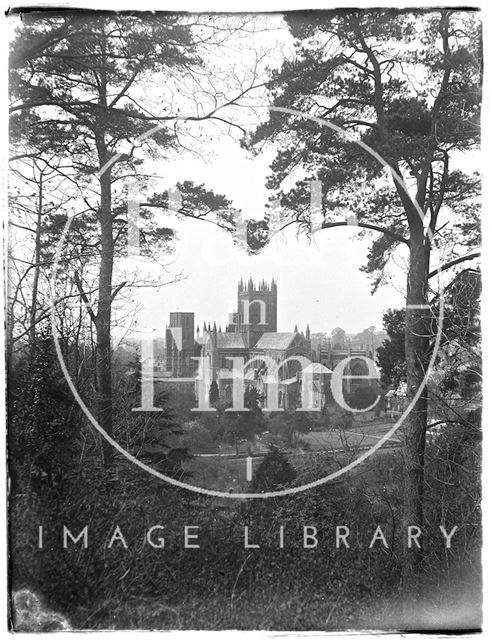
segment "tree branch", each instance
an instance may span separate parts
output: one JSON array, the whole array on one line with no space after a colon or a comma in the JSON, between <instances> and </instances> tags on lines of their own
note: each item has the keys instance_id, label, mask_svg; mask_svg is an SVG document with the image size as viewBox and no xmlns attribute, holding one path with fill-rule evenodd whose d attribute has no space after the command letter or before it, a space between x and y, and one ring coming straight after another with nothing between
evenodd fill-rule
<instances>
[{"instance_id":1,"label":"tree branch","mask_svg":"<svg viewBox=\"0 0 492 640\"><path fill-rule=\"evenodd\" d=\"M123 287L127 285L127 281L124 281L118 285L113 292L111 296L111 301L112 303L119 292L120 292Z\"/></svg>"},{"instance_id":2,"label":"tree branch","mask_svg":"<svg viewBox=\"0 0 492 640\"><path fill-rule=\"evenodd\" d=\"M74 277L74 281L81 296L83 301L85 304L90 317L95 326L97 324L97 317L93 310L89 300L84 290L83 289L81 280L78 272L75 272Z\"/></svg>"},{"instance_id":3,"label":"tree branch","mask_svg":"<svg viewBox=\"0 0 492 640\"><path fill-rule=\"evenodd\" d=\"M321 229L343 226L356 226L387 234L394 239L409 246L409 240L403 236L385 227L369 223L358 221L356 225L346 221L341 222L326 222L321 225Z\"/></svg>"},{"instance_id":4,"label":"tree branch","mask_svg":"<svg viewBox=\"0 0 492 640\"><path fill-rule=\"evenodd\" d=\"M429 279L433 277L439 273L444 271L463 262L479 257L481 254L481 250L477 249L470 253L459 257L452 260L444 264L437 269L434 270L429 273Z\"/></svg>"}]
</instances>

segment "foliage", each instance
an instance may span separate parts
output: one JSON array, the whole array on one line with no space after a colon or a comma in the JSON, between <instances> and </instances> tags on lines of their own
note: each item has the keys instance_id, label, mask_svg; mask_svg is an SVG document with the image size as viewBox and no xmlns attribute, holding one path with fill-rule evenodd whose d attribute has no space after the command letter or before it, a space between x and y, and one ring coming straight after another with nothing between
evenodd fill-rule
<instances>
[{"instance_id":1,"label":"foliage","mask_svg":"<svg viewBox=\"0 0 492 640\"><path fill-rule=\"evenodd\" d=\"M256 628L334 630L341 628L410 628L416 624L429 625L442 610L452 611L463 599L465 580L479 584L478 529L462 529L445 561L437 525L443 512L436 511L435 504L444 505L447 523L466 510L468 522L476 522L475 501L464 495L470 491L476 496L478 477L465 471L476 467L479 440L457 436L429 448L429 481L433 483L426 543L428 549L427 582L430 592L419 618L406 621L404 604L408 594L399 588L403 546L400 542L401 466L398 452L383 453L348 479L283 499L229 504L220 512L214 499L200 498L156 481L121 459L111 473L103 469L92 445L64 469L65 482L58 501L36 502L24 483L12 493L10 509L12 536L12 588L35 590L47 606L67 617L74 629L137 628L175 629L196 628ZM297 476L280 452L273 450L254 474L259 491L303 481L304 476L312 477L313 461L297 471ZM89 546L85 550L72 543L63 551L60 524L65 522L75 536L89 523ZM146 530L162 523L165 549L153 549L141 542ZM183 526L190 523L199 526L200 551L183 549ZM302 549L302 525L316 525L319 544L315 549ZM349 526L351 549L335 549L334 525ZM379 547L368 553L367 545L376 526L381 526L391 548ZM258 554L244 548L243 526L249 525L250 541L261 544ZM117 541L110 550L106 547L117 523L129 548ZM34 543L40 522L44 525L45 547L40 551ZM469 608L471 623L477 624L477 596L475 592ZM285 525L285 550L278 549L278 530ZM446 591L453 583L461 585L461 596ZM463 490L459 496L449 489L449 482ZM443 445L447 447L446 461L443 457Z\"/></svg>"},{"instance_id":2,"label":"foliage","mask_svg":"<svg viewBox=\"0 0 492 640\"><path fill-rule=\"evenodd\" d=\"M270 451L264 458L254 475L252 487L254 492L258 493L268 491L272 491L287 487L292 483L296 476L295 470L293 468L279 449L272 446Z\"/></svg>"},{"instance_id":3,"label":"foliage","mask_svg":"<svg viewBox=\"0 0 492 640\"><path fill-rule=\"evenodd\" d=\"M437 358L432 380L433 386L439 386L441 395L455 392L463 399L469 400L480 395L481 382L480 319L481 273L475 270L467 269L457 273L444 290L442 294L443 306L442 330ZM405 378L406 373L405 358L405 309L393 309L386 312L383 317L384 328L389 336L377 351L377 364L381 369L383 385L397 387ZM438 297L433 301L432 312L435 319L432 329L433 335L437 335L438 326L437 319L440 314L440 301Z\"/></svg>"},{"instance_id":4,"label":"foliage","mask_svg":"<svg viewBox=\"0 0 492 640\"><path fill-rule=\"evenodd\" d=\"M286 19L296 44L296 55L272 73L269 85L274 106L292 108L332 122L375 149L409 185L413 178L425 179L426 200L424 209L436 218L444 203L454 212L461 224L469 225L473 238L464 236L469 246L476 240L478 229L476 215L478 178L448 167L453 150L473 148L478 141L480 104L480 25L471 12L425 11L418 15L380 10L304 14L292 13ZM272 110L270 116L244 143L255 146L266 140L281 142L268 184L280 200L286 219L293 219L309 234L309 179L316 176L323 184L323 211L326 229L333 223L343 224L347 210L359 220L359 226L387 231L374 239L365 269L374 276L375 287L383 281L385 264L399 243L406 241L405 200L396 184L391 186L381 179L384 172L380 164L354 142L312 121ZM284 180L295 170L300 177L288 193L283 187ZM417 65L423 82L416 84L411 80ZM437 165L430 179L424 160ZM442 38L447 49L444 54L433 45ZM418 32L419 47L410 51L408 44L415 41ZM435 242L446 241L446 231L441 231ZM433 106L428 102L429 91L437 97ZM469 212L462 205L463 199L469 200ZM437 166L443 169L439 182ZM397 65L401 73L393 73Z\"/></svg>"},{"instance_id":5,"label":"foliage","mask_svg":"<svg viewBox=\"0 0 492 640\"><path fill-rule=\"evenodd\" d=\"M383 316L383 328L389 336L377 350L376 362L381 371L381 382L385 387L394 386L396 389L406 376L405 361L405 334L404 330L405 320L405 309L388 309Z\"/></svg>"},{"instance_id":6,"label":"foliage","mask_svg":"<svg viewBox=\"0 0 492 640\"><path fill-rule=\"evenodd\" d=\"M359 386L352 391L348 397L347 402L351 407L355 409L362 410L367 408L373 404L376 400L379 394L373 387L367 385L365 386Z\"/></svg>"},{"instance_id":7,"label":"foliage","mask_svg":"<svg viewBox=\"0 0 492 640\"><path fill-rule=\"evenodd\" d=\"M272 414L269 421L269 432L273 435L278 437L280 442L285 446L293 447L302 442L300 436L312 430L317 423L317 419L307 412L285 411L280 414Z\"/></svg>"},{"instance_id":8,"label":"foliage","mask_svg":"<svg viewBox=\"0 0 492 640\"><path fill-rule=\"evenodd\" d=\"M178 443L178 437L183 434L182 424L177 417L167 392L157 393L154 401L156 407L160 408L160 412L134 412L133 408L140 406L141 378L141 366L138 357L130 366L128 371L119 372L120 393L116 397L114 416L116 425L115 438L133 455L158 471L172 477L182 478L188 475L182 466L190 457L187 447Z\"/></svg>"},{"instance_id":9,"label":"foliage","mask_svg":"<svg viewBox=\"0 0 492 640\"><path fill-rule=\"evenodd\" d=\"M480 310L481 275L478 271L467 269L457 274L445 290L443 295L445 308L440 345L439 369L441 370L440 385L446 395L455 394L468 401L480 399L482 378Z\"/></svg>"},{"instance_id":10,"label":"foliage","mask_svg":"<svg viewBox=\"0 0 492 640\"><path fill-rule=\"evenodd\" d=\"M401 587L407 554L402 520L407 470L399 449L382 450L335 481L280 499L221 502L162 484L117 454L110 468L101 466L99 439L82 418L59 369L51 337L35 332L31 350L19 351L9 361L10 578L13 590L32 588L46 605L68 617L74 629L141 628L226 628L286 630L392 629L449 627L465 609L471 628L480 624L480 385L479 273L468 270L457 275L445 292L443 339L438 356L440 371L429 382L430 407L425 451L424 552L420 572L425 578L419 615L404 614L409 592ZM477 177L450 168L457 154L477 145L480 98L480 27L474 14L461 11L399 12L381 10L292 13L285 17L294 41L295 55L272 73L269 87L274 105L293 107L332 120L378 150L412 187L416 186L439 249L449 248L450 259L475 246L479 237ZM21 151L72 157L79 187L83 190L110 154L122 151L111 173L120 178L128 168L135 175L141 159L129 140L164 118L175 119L174 98L152 119L134 102L149 81L184 90L183 76L201 65L193 37L206 27L163 13L148 22L139 14L50 13L30 16L12 43L12 138ZM272 111L248 143L279 142L269 185L300 229L308 229L308 177L319 176L324 184L325 226L342 224L348 208L363 228L377 232L365 268L379 284L391 254L418 234L408 222L409 204L377 163L354 143L308 122ZM134 414L140 388L140 366L137 360L130 376L115 367L111 390L115 440L139 458L176 479L184 477L190 449L246 438L251 441L268 426L289 444L324 420L296 413L266 419L256 390L245 392L246 412L236 415L220 410L190 423L187 403L179 405L167 394L155 397L158 415ZM273 448L256 469L251 488L260 492L303 483L340 466L336 457L301 456L291 464L279 448ZM71 227L65 265L91 262L101 254L102 200L85 188L83 208ZM95 405L94 342L75 328L63 332L62 347L88 405ZM233 231L235 217L228 200L199 185L184 182L181 216L211 217L220 226ZM384 316L389 338L378 355L387 385L403 378L405 370L405 312L393 309ZM143 208L143 244L170 246L173 231L152 221L151 210L169 207L169 195L157 193ZM48 266L68 213L49 202L38 228L42 230L41 257ZM122 250L126 219L121 192L109 208L112 250ZM176 129L163 127L154 139L142 142L146 154L175 152ZM250 252L260 251L275 220L271 217L246 227ZM75 534L89 526L89 545L61 547L63 523ZM183 528L190 523L199 527L200 550L183 549ZM145 530L162 524L165 548L154 549L145 543ZM353 544L347 549L334 546L335 525L350 526ZM309 550L302 547L303 525L316 526L320 545ZM390 542L387 548L368 549L369 537L379 524ZM446 551L439 530L442 524L459 526L452 549ZM459 223L438 227L436 218L442 206ZM117 523L129 544L107 545ZM354 414L340 411L331 422L351 427ZM247 525L259 551L244 549L243 527ZM431 301L430 346L435 336L436 299ZM298 173L290 191L284 190L295 163ZM38 526L44 526L45 547L38 549ZM278 546L280 526L286 526L285 549ZM107 84L111 101L103 104L100 89ZM426 292L427 283L417 279L419 293ZM342 332L335 332L334 345L344 340ZM411 353L426 357L426 346ZM117 293L110 280L105 294ZM61 275L69 285L69 267ZM97 148L95 137L108 148Z\"/></svg>"},{"instance_id":11,"label":"foliage","mask_svg":"<svg viewBox=\"0 0 492 640\"><path fill-rule=\"evenodd\" d=\"M477 257L465 238L467 228L473 243L479 237L478 218L480 176L462 171L460 154L475 150L479 145L482 71L480 22L473 12L440 9L413 13L382 9L352 10L290 14L286 19L294 39L295 54L271 73L269 87L273 108L268 117L244 143L258 150L271 143L276 153L267 183L273 203L280 202L277 225L294 224L299 231L311 235L315 227L325 230L355 224L365 232L375 233L363 270L372 276L373 291L387 279L387 266L397 252L408 260L404 335L406 384L409 391L423 388L432 350L432 317L426 309L436 271L429 268L433 254L436 261L444 259L440 272ZM427 396L421 393L404 422L404 521L421 524L423 516L425 431L427 427ZM321 215L313 227L310 184L314 178L322 182ZM408 556L404 579L408 580L421 560L419 549ZM394 363L386 362L385 367L394 375Z\"/></svg>"},{"instance_id":12,"label":"foliage","mask_svg":"<svg viewBox=\"0 0 492 640\"><path fill-rule=\"evenodd\" d=\"M216 381L214 379L211 383L209 391L209 402L211 407L216 407L217 403L219 399L219 389Z\"/></svg>"},{"instance_id":13,"label":"foliage","mask_svg":"<svg viewBox=\"0 0 492 640\"><path fill-rule=\"evenodd\" d=\"M100 425L109 436L113 435L113 391L111 345L113 301L123 289L138 280L135 273L116 284L114 280L116 258L123 256L129 235L128 198L133 188L138 190L148 184L149 176L139 171L144 161L141 154L148 158L167 157L178 149L182 106L188 107L193 121L214 118L219 107L214 86L207 95L213 104L208 114L196 114L196 85L201 86L203 64L198 48L206 41L213 42L216 32L213 24L202 23L201 28L209 33L209 39L198 36L200 28L181 16L158 14L151 16L111 13L97 14L59 11L48 14L33 14L28 22L16 31L12 40L10 73L12 138L16 158L44 157L47 152L63 160L60 175L69 179L75 190L76 214L88 213L91 222L81 229L84 246L91 246L91 255L80 256L73 273L65 273L77 288L81 303L85 304L96 344L96 390ZM234 228L234 213L227 198L186 180L178 186L184 191L178 215L211 220L230 231ZM173 234L162 217L152 215L152 207L168 208L169 198L155 193L142 208L138 234L139 246L146 257L155 257L160 250L169 250ZM150 78L166 86L167 93L158 100L159 104L142 105ZM77 268L92 257L98 271L92 292ZM113 463L113 449L103 440L103 456L107 467ZM182 89L187 80L193 83L191 95ZM62 210L59 222L68 214ZM224 101L231 106L235 99Z\"/></svg>"},{"instance_id":14,"label":"foliage","mask_svg":"<svg viewBox=\"0 0 492 640\"><path fill-rule=\"evenodd\" d=\"M27 474L30 490L44 498L62 491L66 476L66 471L70 466L80 446L79 412L75 409L59 367L52 337L46 333L38 336L28 361L23 360L20 365L20 373L17 380L9 385L10 415L9 444L9 468L15 490L23 475Z\"/></svg>"},{"instance_id":15,"label":"foliage","mask_svg":"<svg viewBox=\"0 0 492 640\"><path fill-rule=\"evenodd\" d=\"M130 132L145 133L148 129L148 116L143 109L137 108L127 89L142 81L142 77L150 71L176 70L201 63L194 52L191 30L170 16L156 16L154 20L143 21L139 16L109 16L61 12L37 17L25 25L12 44L11 86L16 103L13 121L15 126L17 113L21 122L23 111L38 115L37 107L49 106L56 115L65 112L64 119L34 117L20 129L22 134L47 139L51 151L56 142L64 149L75 156L87 153L86 139L80 137L81 131L106 126L111 139L110 146ZM105 107L105 114L95 98L99 89L96 71L106 86L122 88ZM164 128L160 133L161 144L169 145L173 137ZM86 173L95 167L87 166L81 169ZM119 34L118 38L113 37L115 28ZM68 96L79 96L71 101ZM109 117L104 126L102 120ZM165 69L159 67L164 61Z\"/></svg>"},{"instance_id":16,"label":"foliage","mask_svg":"<svg viewBox=\"0 0 492 640\"><path fill-rule=\"evenodd\" d=\"M260 404L261 400L261 396L255 388L246 388L244 395L244 404L246 411L240 412L230 420L226 420L225 435L226 441L237 444L238 440L243 439L253 442L256 436L262 433L265 429L265 422L262 410Z\"/></svg>"},{"instance_id":17,"label":"foliage","mask_svg":"<svg viewBox=\"0 0 492 640\"><path fill-rule=\"evenodd\" d=\"M183 425L181 442L182 446L194 453L207 453L215 450L214 443L210 432L199 420L195 420L186 423Z\"/></svg>"}]
</instances>

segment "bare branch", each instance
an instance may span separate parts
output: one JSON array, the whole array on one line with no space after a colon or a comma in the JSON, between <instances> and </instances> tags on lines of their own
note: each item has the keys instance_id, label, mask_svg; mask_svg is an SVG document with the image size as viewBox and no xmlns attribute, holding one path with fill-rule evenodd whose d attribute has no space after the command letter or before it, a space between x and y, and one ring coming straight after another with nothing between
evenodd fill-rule
<instances>
[{"instance_id":1,"label":"bare branch","mask_svg":"<svg viewBox=\"0 0 492 640\"><path fill-rule=\"evenodd\" d=\"M439 273L444 271L450 268L466 261L474 259L481 255L481 250L477 249L470 253L459 257L452 260L442 265L437 269L434 270L429 273L429 279L433 277Z\"/></svg>"}]
</instances>

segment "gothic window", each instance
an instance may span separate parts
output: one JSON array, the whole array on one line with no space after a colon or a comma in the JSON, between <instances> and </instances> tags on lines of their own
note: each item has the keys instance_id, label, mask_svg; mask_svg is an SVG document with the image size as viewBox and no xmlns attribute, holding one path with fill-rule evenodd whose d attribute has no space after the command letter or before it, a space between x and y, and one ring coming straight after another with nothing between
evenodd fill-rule
<instances>
[{"instance_id":1,"label":"gothic window","mask_svg":"<svg viewBox=\"0 0 492 640\"><path fill-rule=\"evenodd\" d=\"M356 376L367 376L368 372L365 363L361 362L354 362L351 367L351 375ZM367 381L362 378L352 378L350 383L354 386L359 386L367 384Z\"/></svg>"}]
</instances>

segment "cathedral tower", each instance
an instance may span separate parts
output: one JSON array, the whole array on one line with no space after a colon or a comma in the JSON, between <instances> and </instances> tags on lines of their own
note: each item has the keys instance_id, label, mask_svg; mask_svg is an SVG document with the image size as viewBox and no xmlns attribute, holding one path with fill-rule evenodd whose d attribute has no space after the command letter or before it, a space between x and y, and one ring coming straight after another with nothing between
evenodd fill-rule
<instances>
[{"instance_id":1,"label":"cathedral tower","mask_svg":"<svg viewBox=\"0 0 492 640\"><path fill-rule=\"evenodd\" d=\"M273 278L269 285L264 279L259 284L254 284L251 276L247 284L241 280L238 286L237 332L238 331L246 334L248 347L252 348L264 332L277 332L277 284Z\"/></svg>"},{"instance_id":2,"label":"cathedral tower","mask_svg":"<svg viewBox=\"0 0 492 640\"><path fill-rule=\"evenodd\" d=\"M193 359L195 347L194 322L194 312L171 312L169 316L169 324L166 328L166 370L171 371L174 377L188 376L192 375L195 367Z\"/></svg>"}]
</instances>

